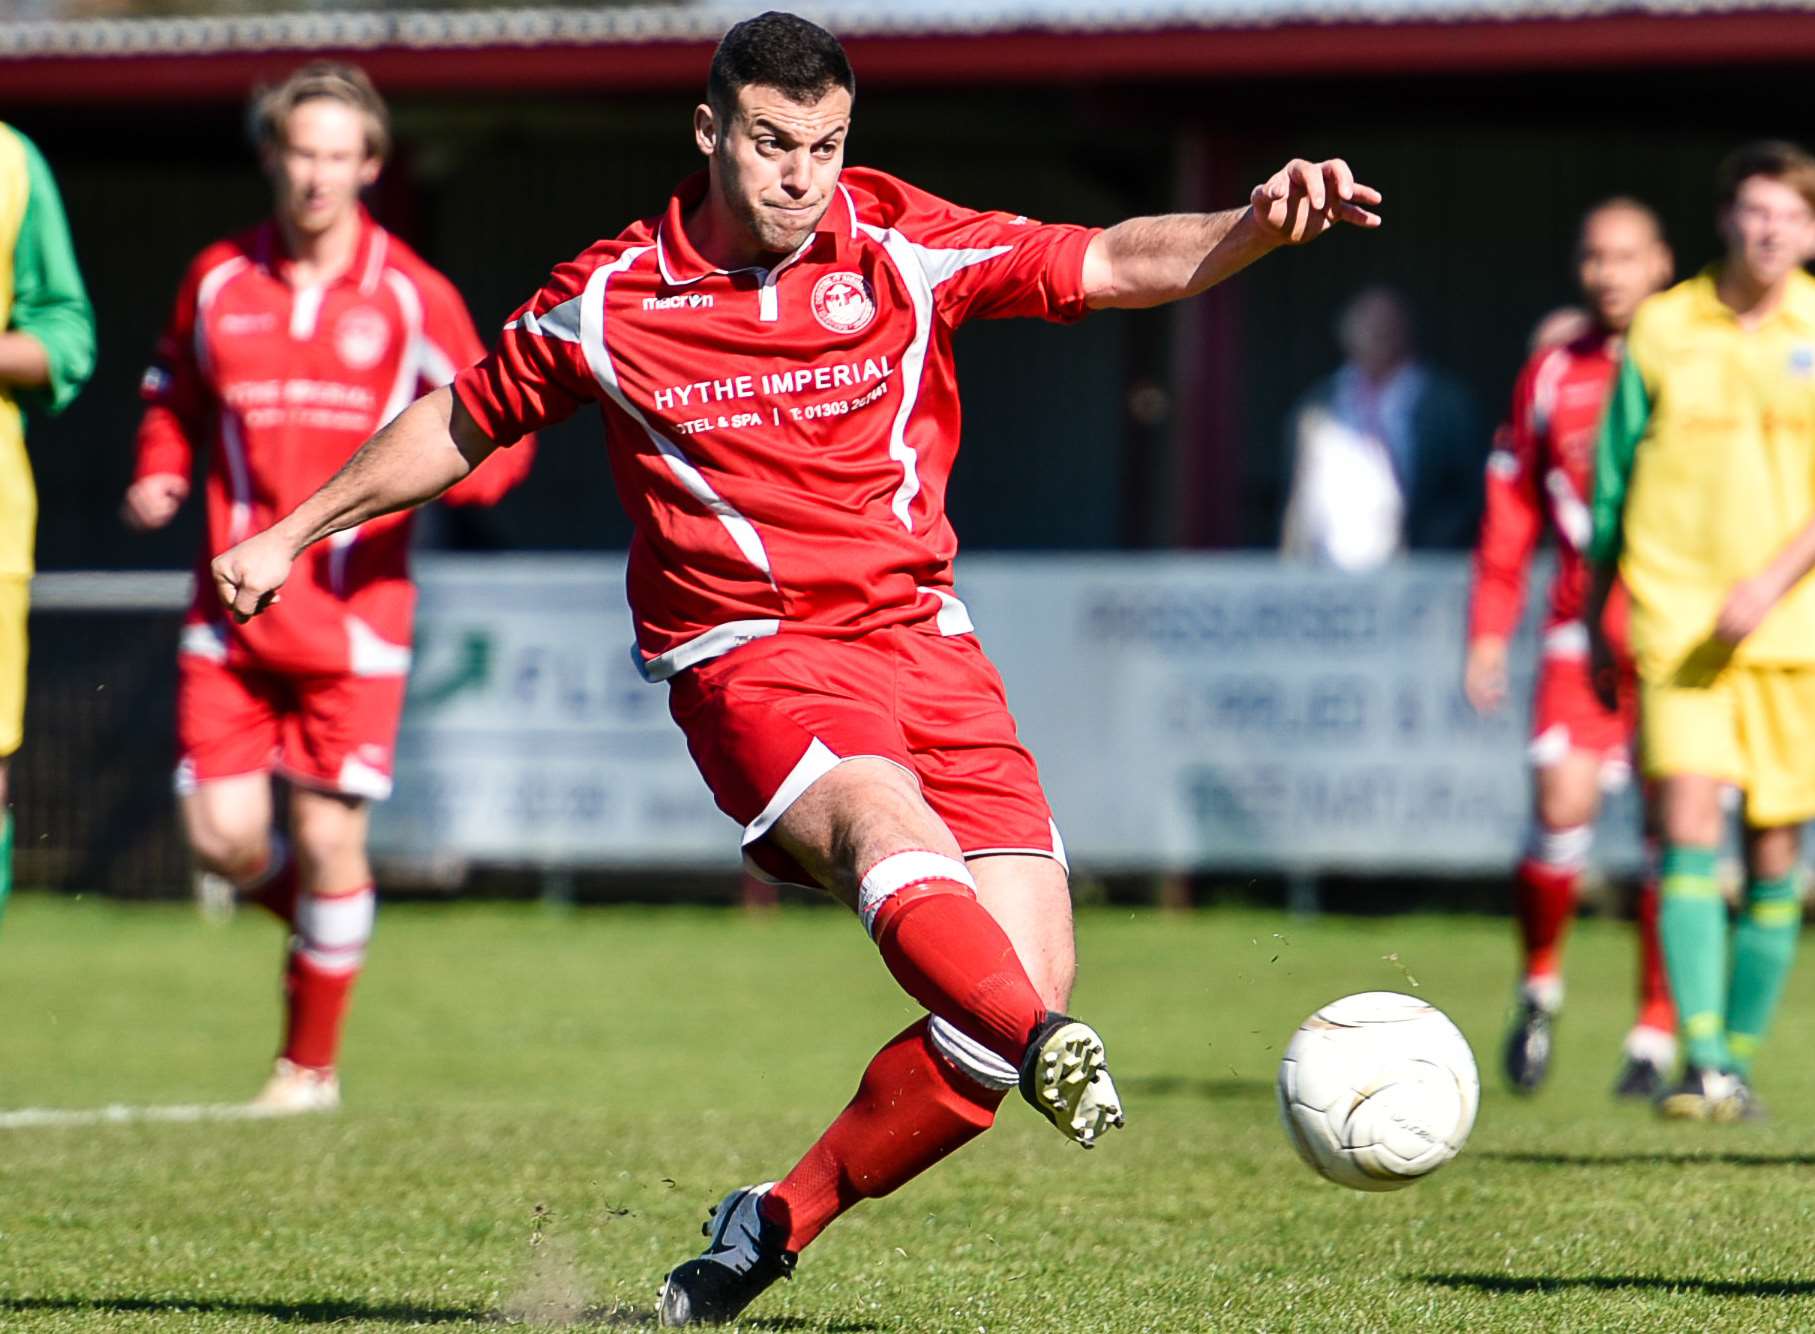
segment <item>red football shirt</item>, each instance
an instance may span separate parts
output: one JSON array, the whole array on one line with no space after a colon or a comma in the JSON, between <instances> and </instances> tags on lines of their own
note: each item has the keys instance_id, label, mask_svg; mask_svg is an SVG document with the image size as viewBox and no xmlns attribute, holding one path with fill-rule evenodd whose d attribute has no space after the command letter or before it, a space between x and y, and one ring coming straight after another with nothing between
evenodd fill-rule
<instances>
[{"instance_id":1,"label":"red football shirt","mask_svg":"<svg viewBox=\"0 0 1815 1334\"><path fill-rule=\"evenodd\" d=\"M849 638L886 625L922 622L947 635L970 630L968 613L952 592L956 541L943 503L961 432L951 336L967 319L1030 316L1068 322L1084 314L1083 255L1094 231L958 207L878 171L850 167L814 235L771 268L717 269L689 244L681 219L705 194L704 172L681 183L664 210L563 265L507 325L497 351L456 378L455 391L487 435L502 444L597 401L614 480L635 527L627 579L644 675L658 681L755 638L784 632Z\"/></svg>"},{"instance_id":2,"label":"red football shirt","mask_svg":"<svg viewBox=\"0 0 1815 1334\"><path fill-rule=\"evenodd\" d=\"M1525 365L1515 385L1510 422L1501 428L1488 461L1484 520L1475 554L1469 637L1510 637L1519 621L1528 566L1546 523L1554 533L1557 559L1545 624L1545 656L1578 656L1586 652L1586 631L1581 622L1589 592L1590 572L1585 553L1592 533L1591 503L1599 422L1619 365L1620 339L1596 330L1568 344L1539 352ZM1620 618L1615 608L1608 619L1617 636Z\"/></svg>"},{"instance_id":3,"label":"red football shirt","mask_svg":"<svg viewBox=\"0 0 1815 1334\"><path fill-rule=\"evenodd\" d=\"M305 551L275 606L243 627L226 619L206 568L210 558L283 517L337 471L362 443L421 393L447 383L485 351L453 285L406 246L363 215L357 255L344 276L319 287L292 286L280 231L272 221L208 247L190 266L141 391L148 405L139 430L136 476L191 475L197 446L208 448L207 531L183 650L303 674L397 675L407 671L415 591L408 580L408 513L383 516ZM458 502L490 504L522 478L534 450L471 473L447 498Z\"/></svg>"}]
</instances>

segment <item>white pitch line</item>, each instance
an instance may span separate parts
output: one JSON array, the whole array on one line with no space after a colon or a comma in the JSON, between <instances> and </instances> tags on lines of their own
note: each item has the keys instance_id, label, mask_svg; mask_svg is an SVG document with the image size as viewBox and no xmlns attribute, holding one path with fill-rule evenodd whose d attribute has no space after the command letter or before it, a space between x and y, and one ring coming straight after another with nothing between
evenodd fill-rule
<instances>
[{"instance_id":1,"label":"white pitch line","mask_svg":"<svg viewBox=\"0 0 1815 1334\"><path fill-rule=\"evenodd\" d=\"M275 1114L271 1111L246 1105L229 1103L146 1106L112 1105L90 1109L29 1108L0 1112L0 1130L54 1127L73 1127L144 1122L171 1122L184 1123L225 1120L266 1119Z\"/></svg>"}]
</instances>

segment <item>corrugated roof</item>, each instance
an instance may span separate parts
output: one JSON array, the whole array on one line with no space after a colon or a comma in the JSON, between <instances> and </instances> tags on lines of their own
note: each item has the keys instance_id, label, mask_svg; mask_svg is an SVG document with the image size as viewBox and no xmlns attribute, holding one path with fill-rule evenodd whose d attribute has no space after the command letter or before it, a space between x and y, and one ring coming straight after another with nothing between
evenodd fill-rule
<instances>
[{"instance_id":1,"label":"corrugated roof","mask_svg":"<svg viewBox=\"0 0 1815 1334\"><path fill-rule=\"evenodd\" d=\"M546 46L593 46L712 40L753 10L753 4L708 3L597 8L400 9L207 17L0 22L0 57L63 56L205 55L213 53L460 49ZM1732 14L1815 13L1815 0L1148 0L1144 3L1087 0L876 0L872 3L802 4L796 10L848 38L965 36L1033 32L1093 34L1330 24L1394 25Z\"/></svg>"}]
</instances>

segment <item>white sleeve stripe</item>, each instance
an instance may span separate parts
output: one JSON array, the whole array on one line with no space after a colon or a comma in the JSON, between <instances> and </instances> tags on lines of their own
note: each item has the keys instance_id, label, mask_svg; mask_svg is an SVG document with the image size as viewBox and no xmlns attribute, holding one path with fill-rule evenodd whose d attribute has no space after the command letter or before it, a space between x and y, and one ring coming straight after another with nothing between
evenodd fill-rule
<instances>
[{"instance_id":1,"label":"white sleeve stripe","mask_svg":"<svg viewBox=\"0 0 1815 1334\"><path fill-rule=\"evenodd\" d=\"M1545 476L1545 486L1552 504L1552 516L1559 535L1577 552L1585 551L1592 541L1593 531L1593 518L1591 510L1578 493L1568 473L1561 468L1554 468Z\"/></svg>"},{"instance_id":2,"label":"white sleeve stripe","mask_svg":"<svg viewBox=\"0 0 1815 1334\"><path fill-rule=\"evenodd\" d=\"M965 269L1010 252L1015 248L1009 244L985 248L959 249L934 249L909 241L931 286L936 288Z\"/></svg>"},{"instance_id":3,"label":"white sleeve stripe","mask_svg":"<svg viewBox=\"0 0 1815 1334\"><path fill-rule=\"evenodd\" d=\"M573 343L581 342L581 297L577 296L552 308L540 317L533 310L527 311L518 319L512 320L503 327L507 330L522 329L538 337L550 337Z\"/></svg>"},{"instance_id":4,"label":"white sleeve stripe","mask_svg":"<svg viewBox=\"0 0 1815 1334\"><path fill-rule=\"evenodd\" d=\"M443 348L425 335L421 341L420 355L421 369L421 379L436 388L449 384L459 372L452 359Z\"/></svg>"}]
</instances>

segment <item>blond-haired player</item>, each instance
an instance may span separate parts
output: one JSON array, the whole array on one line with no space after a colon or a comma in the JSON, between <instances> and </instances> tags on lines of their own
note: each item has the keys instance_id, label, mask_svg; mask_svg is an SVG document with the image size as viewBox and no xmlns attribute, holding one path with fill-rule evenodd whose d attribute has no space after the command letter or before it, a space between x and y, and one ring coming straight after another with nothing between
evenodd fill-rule
<instances>
[{"instance_id":1,"label":"blond-haired player","mask_svg":"<svg viewBox=\"0 0 1815 1334\"><path fill-rule=\"evenodd\" d=\"M1757 1113L1749 1082L1753 1058L1780 996L1799 934L1798 825L1815 815L1815 584L1804 578L1815 565L1815 282L1801 268L1815 251L1815 158L1792 144L1769 142L1743 146L1721 164L1716 209L1726 253L1718 263L1639 307L1599 441L1593 547L1597 593L1608 588L1615 563L1631 600L1630 635L1640 682L1642 757L1655 797L1662 838L1660 933L1687 1056L1683 1080L1659 1100L1665 1115L1731 1120ZM1730 784L1743 792L1748 882L1729 962L1729 923L1714 872L1723 823L1722 788ZM1597 635L1597 666L1608 662L1606 640Z\"/></svg>"},{"instance_id":2,"label":"blond-haired player","mask_svg":"<svg viewBox=\"0 0 1815 1334\"><path fill-rule=\"evenodd\" d=\"M460 298L449 281L364 213L359 193L378 178L390 137L385 105L357 67L316 61L254 99L253 132L274 199L269 219L206 248L189 268L145 383L137 470L123 507L129 525L148 529L167 524L188 494L198 451L209 457L206 542L199 565L270 522L332 475L365 439L425 391L443 384L485 351ZM326 1110L338 1105L337 1057L344 1014L372 929L376 897L365 847L369 804L390 794L393 750L409 668L414 592L409 576L407 515L377 516L310 554L308 576L293 582L271 617L254 625L232 624L202 577L182 634L179 653L177 782L188 839L199 863L278 915L293 932L286 974L286 1027L275 1069L256 1103L267 1112ZM522 476L528 455L476 473L448 499L488 505ZM288 780L287 841L276 829L272 775Z\"/></svg>"}]
</instances>

